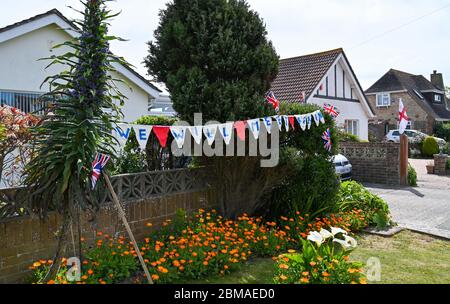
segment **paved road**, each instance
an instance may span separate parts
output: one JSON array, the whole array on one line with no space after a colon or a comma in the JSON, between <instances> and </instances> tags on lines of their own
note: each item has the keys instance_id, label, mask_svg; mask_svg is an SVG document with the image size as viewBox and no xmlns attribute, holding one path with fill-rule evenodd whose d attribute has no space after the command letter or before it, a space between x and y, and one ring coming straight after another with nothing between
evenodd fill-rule
<instances>
[{"instance_id":1,"label":"paved road","mask_svg":"<svg viewBox=\"0 0 450 304\"><path fill-rule=\"evenodd\" d=\"M367 185L369 190L386 200L390 207L394 220L402 227L412 230L423 232L450 239L450 177L443 177L426 174L426 165L428 161L420 160L410 160L410 162L415 168L418 174L418 188L386 188L385 186L373 185Z\"/></svg>"}]
</instances>

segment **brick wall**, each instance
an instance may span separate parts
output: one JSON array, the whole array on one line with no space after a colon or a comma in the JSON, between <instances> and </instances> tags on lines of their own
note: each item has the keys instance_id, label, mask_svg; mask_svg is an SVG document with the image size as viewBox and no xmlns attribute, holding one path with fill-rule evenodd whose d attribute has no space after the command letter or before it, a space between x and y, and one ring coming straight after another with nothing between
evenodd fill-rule
<instances>
[{"instance_id":1,"label":"brick wall","mask_svg":"<svg viewBox=\"0 0 450 304\"><path fill-rule=\"evenodd\" d=\"M389 130L397 128L399 101L401 98L408 111L408 115L413 123L413 129L421 131L428 134L433 134L433 127L434 119L430 118L427 112L406 92L402 92L400 93L391 93L391 106L387 107L376 107L376 95L369 95L367 96L369 104L371 105L375 112L376 118L375 120L384 121L380 130L384 131L384 124L389 124Z\"/></svg>"},{"instance_id":2,"label":"brick wall","mask_svg":"<svg viewBox=\"0 0 450 304\"><path fill-rule=\"evenodd\" d=\"M395 143L360 143L342 142L340 145L340 153L347 157L353 166L353 178L360 182L396 185L400 185L400 145Z\"/></svg>"},{"instance_id":3,"label":"brick wall","mask_svg":"<svg viewBox=\"0 0 450 304\"><path fill-rule=\"evenodd\" d=\"M45 222L30 216L15 217L8 219L0 220L0 283L9 283L22 282L29 274L28 267L35 261L41 259L51 259L55 251L57 238L55 234L61 225L61 216L52 211ZM214 190L206 186L197 187L185 186L182 191L178 188L170 187L172 192L161 193L144 198L133 200L127 199L124 207L128 220L137 240L142 240L154 229L158 229L164 221L173 217L178 209L183 209L190 212L203 208L214 207L216 200ZM112 203L105 202L96 215L85 213L81 216L82 233L88 242L94 240L97 230L114 236L122 235L126 236L125 229ZM118 178L115 183L123 193L128 192L129 186L125 189L122 184L131 178L135 181L139 175L131 175ZM181 175L188 171L180 171L164 172L163 175L178 176L177 180L184 180ZM148 174L133 184L132 189L138 189L141 184L140 180L146 181L152 174ZM148 222L153 224L152 228L145 227ZM158 173L159 178L162 174Z\"/></svg>"},{"instance_id":4,"label":"brick wall","mask_svg":"<svg viewBox=\"0 0 450 304\"><path fill-rule=\"evenodd\" d=\"M447 164L447 161L450 160L449 156L446 154L436 154L438 155L434 155L434 162L435 170L435 174L443 176L444 175L446 175L450 173L448 169L446 168Z\"/></svg>"}]
</instances>

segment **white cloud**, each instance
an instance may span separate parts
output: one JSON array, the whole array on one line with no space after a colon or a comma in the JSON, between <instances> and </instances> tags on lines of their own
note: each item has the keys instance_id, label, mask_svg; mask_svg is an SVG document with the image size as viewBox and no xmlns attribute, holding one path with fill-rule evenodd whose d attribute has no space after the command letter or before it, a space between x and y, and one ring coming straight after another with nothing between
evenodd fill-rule
<instances>
[{"instance_id":1,"label":"white cloud","mask_svg":"<svg viewBox=\"0 0 450 304\"><path fill-rule=\"evenodd\" d=\"M450 40L445 38L450 31L450 6L417 21L417 18L449 4L446 0L301 0L248 0L251 7L258 12L267 25L269 36L281 57L290 57L340 47L344 48L364 88L368 87L390 68L394 68L426 76L436 69L444 73L446 83L450 85L450 62L447 58L447 51L450 47ZM122 14L114 20L111 32L131 41L112 44L113 51L126 57L142 74L147 74L141 62L147 54L146 42L151 40L159 21L158 11L164 8L167 0L119 0L111 3L112 10L122 10ZM68 17L74 17L78 15L65 6L72 5L79 8L78 0L15 0L2 4L2 17L0 27L22 20L56 7Z\"/></svg>"}]
</instances>

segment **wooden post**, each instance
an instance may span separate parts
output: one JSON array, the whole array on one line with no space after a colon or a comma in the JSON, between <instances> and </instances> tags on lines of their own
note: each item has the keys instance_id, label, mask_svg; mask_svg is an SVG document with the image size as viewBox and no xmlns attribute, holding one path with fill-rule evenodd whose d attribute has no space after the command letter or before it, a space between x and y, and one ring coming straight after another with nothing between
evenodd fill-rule
<instances>
[{"instance_id":1,"label":"wooden post","mask_svg":"<svg viewBox=\"0 0 450 304\"><path fill-rule=\"evenodd\" d=\"M129 236L133 244L135 250L137 254L142 267L148 280L149 284L153 284L153 281L150 274L146 264L145 263L141 253L138 245L135 239L126 217L126 215L122 207L116 194L109 178L105 173L103 173L108 188L112 196L112 199L116 206L118 210L119 215L121 218L124 224Z\"/></svg>"},{"instance_id":2,"label":"wooden post","mask_svg":"<svg viewBox=\"0 0 450 304\"><path fill-rule=\"evenodd\" d=\"M408 141L408 137L404 134L400 136L400 184L403 186L408 186L408 182L407 178L408 172L409 150Z\"/></svg>"}]
</instances>

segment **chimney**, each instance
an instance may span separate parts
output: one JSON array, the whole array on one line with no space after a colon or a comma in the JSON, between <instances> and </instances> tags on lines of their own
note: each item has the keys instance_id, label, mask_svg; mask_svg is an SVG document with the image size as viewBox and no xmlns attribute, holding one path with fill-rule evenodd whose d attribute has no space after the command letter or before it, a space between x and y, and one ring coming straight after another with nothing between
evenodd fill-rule
<instances>
[{"instance_id":1,"label":"chimney","mask_svg":"<svg viewBox=\"0 0 450 304\"><path fill-rule=\"evenodd\" d=\"M444 90L445 88L444 84L443 77L442 73L437 73L436 69L435 71L434 69L433 74L431 74L431 83L436 87L441 90Z\"/></svg>"}]
</instances>

